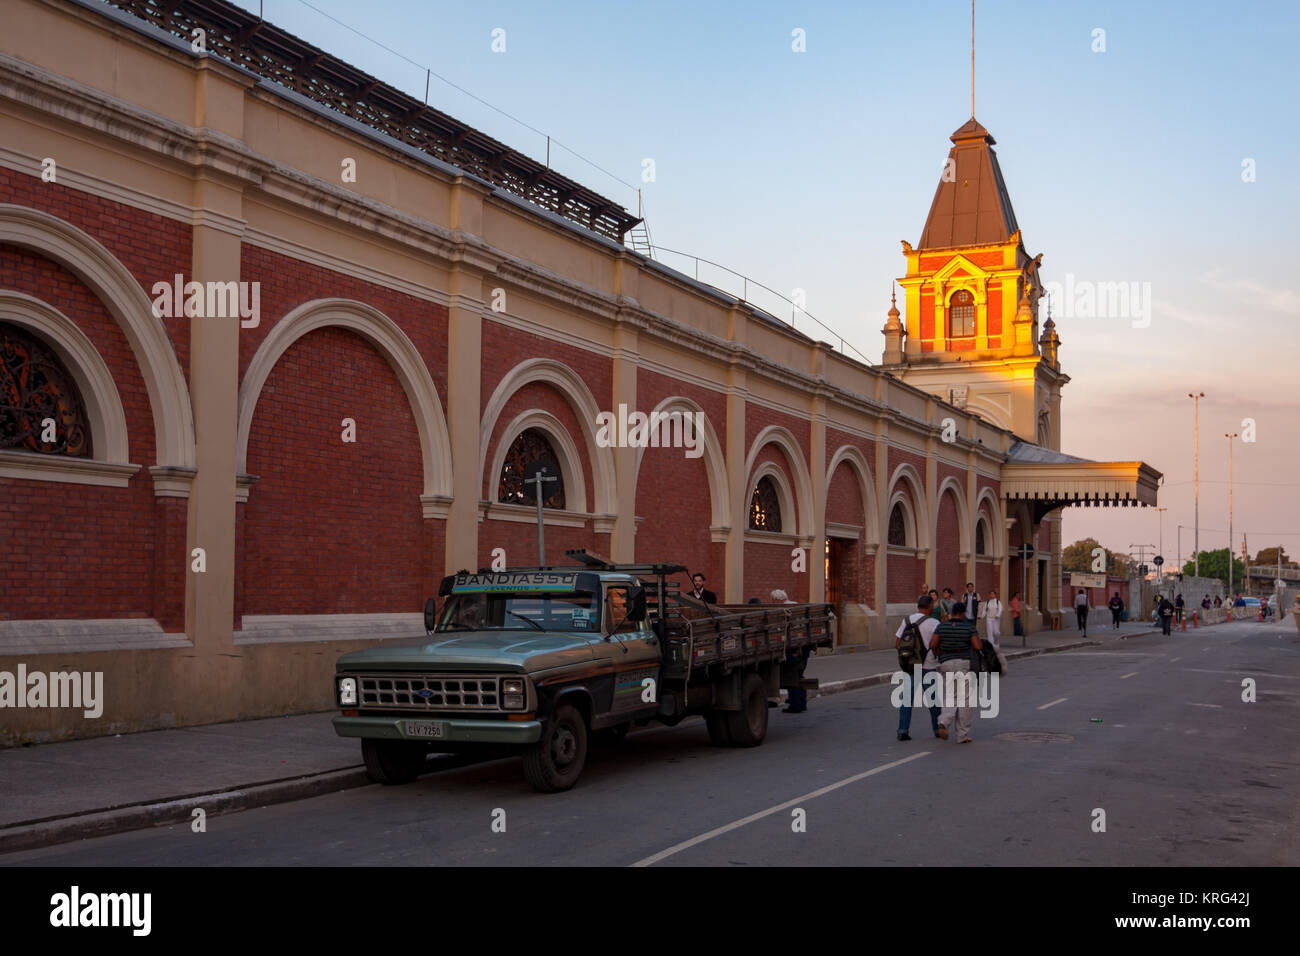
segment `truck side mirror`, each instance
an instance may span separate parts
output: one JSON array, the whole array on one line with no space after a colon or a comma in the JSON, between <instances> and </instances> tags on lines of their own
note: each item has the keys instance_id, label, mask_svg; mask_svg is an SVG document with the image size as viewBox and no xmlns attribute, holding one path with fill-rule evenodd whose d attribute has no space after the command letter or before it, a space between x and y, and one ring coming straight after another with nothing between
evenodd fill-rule
<instances>
[{"instance_id":1,"label":"truck side mirror","mask_svg":"<svg viewBox=\"0 0 1300 956\"><path fill-rule=\"evenodd\" d=\"M437 621L436 598L432 597L427 599L424 608L424 624L426 631L431 632L435 629Z\"/></svg>"},{"instance_id":2,"label":"truck side mirror","mask_svg":"<svg viewBox=\"0 0 1300 956\"><path fill-rule=\"evenodd\" d=\"M644 587L638 587L631 590L627 620L634 622L640 622L645 620L647 616L646 592Z\"/></svg>"}]
</instances>

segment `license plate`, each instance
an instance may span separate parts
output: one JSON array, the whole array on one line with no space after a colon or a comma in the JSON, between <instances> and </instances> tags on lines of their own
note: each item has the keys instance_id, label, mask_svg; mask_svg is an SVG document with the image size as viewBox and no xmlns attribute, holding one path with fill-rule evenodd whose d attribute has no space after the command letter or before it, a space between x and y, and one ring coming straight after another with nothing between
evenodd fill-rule
<instances>
[{"instance_id":1,"label":"license plate","mask_svg":"<svg viewBox=\"0 0 1300 956\"><path fill-rule=\"evenodd\" d=\"M413 721L405 721L405 736L410 737L433 738L445 738L445 725L441 722Z\"/></svg>"}]
</instances>

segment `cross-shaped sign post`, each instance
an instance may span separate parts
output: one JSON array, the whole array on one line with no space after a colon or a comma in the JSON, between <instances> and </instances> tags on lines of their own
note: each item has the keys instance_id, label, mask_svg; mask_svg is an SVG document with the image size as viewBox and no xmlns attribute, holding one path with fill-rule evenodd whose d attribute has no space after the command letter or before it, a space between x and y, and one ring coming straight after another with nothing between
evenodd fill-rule
<instances>
[{"instance_id":1,"label":"cross-shaped sign post","mask_svg":"<svg viewBox=\"0 0 1300 956\"><path fill-rule=\"evenodd\" d=\"M524 479L524 485L537 484L536 495L538 538L538 567L545 567L544 549L543 483L560 481L558 476L544 476L544 471L538 470L533 478Z\"/></svg>"}]
</instances>

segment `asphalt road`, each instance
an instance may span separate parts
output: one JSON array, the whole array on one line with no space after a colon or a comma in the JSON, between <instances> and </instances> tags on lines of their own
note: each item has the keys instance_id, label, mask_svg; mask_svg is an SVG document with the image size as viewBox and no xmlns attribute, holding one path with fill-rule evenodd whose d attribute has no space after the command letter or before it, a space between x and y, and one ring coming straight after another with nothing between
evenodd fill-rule
<instances>
[{"instance_id":1,"label":"asphalt road","mask_svg":"<svg viewBox=\"0 0 1300 956\"><path fill-rule=\"evenodd\" d=\"M3 856L4 865L585 865L1297 865L1300 818L1300 642L1289 618L1282 626L1247 622L1012 662L994 719L976 718L972 745L934 739L923 711L914 712L912 742L895 741L896 719L887 684L817 699L800 717L773 712L767 742L753 750L711 748L701 720L636 732L614 750L595 750L577 787L567 794L541 795L527 787L518 758L491 761L429 775L401 788L371 786L303 801L208 818L204 834L177 825ZM1242 701L1245 678L1256 681L1255 702ZM1105 812L1105 832L1095 832L1098 809Z\"/></svg>"}]
</instances>

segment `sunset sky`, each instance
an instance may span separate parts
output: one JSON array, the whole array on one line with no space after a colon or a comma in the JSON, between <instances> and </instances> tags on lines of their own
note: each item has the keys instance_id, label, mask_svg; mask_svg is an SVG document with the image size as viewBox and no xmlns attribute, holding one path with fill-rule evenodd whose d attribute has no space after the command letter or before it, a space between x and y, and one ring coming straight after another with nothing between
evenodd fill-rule
<instances>
[{"instance_id":1,"label":"sunset sky","mask_svg":"<svg viewBox=\"0 0 1300 956\"><path fill-rule=\"evenodd\" d=\"M1227 543L1229 433L1253 418L1257 441L1235 445L1235 547L1248 532L1250 553L1279 543L1300 554L1300 420L1294 386L1300 366L1300 272L1294 260L1300 193L1296 115L1300 5L1294 3L1124 2L985 2L977 6L975 115L992 134L1028 252L1042 253L1045 282L1126 282L1151 293L1150 321L1057 315L1063 369L1073 378L1065 391L1062 450L1082 457L1145 461L1164 473L1164 553L1170 565L1193 546L1193 391L1201 391L1201 547L1207 551ZM426 66L462 89L432 77L429 103L541 160L550 133L552 166L635 211L639 184L654 243L720 262L787 295L805 289L808 310L873 361L879 361L891 281L905 272L899 239L917 242L954 132L970 115L970 4L964 0L907 3L575 3L475 3L321 0L265 0L265 18L415 96L424 96ZM1116 551L1158 542L1158 514L1148 509L1066 509L1064 542L1091 534ZM662 261L691 273L691 262L664 253ZM731 290L730 280L704 269L699 276ZM791 50L794 30L804 30L806 53ZM493 52L493 30L504 30L505 52ZM390 48L392 53L325 17L322 12ZM645 159L654 160L655 180L641 182Z\"/></svg>"}]
</instances>

